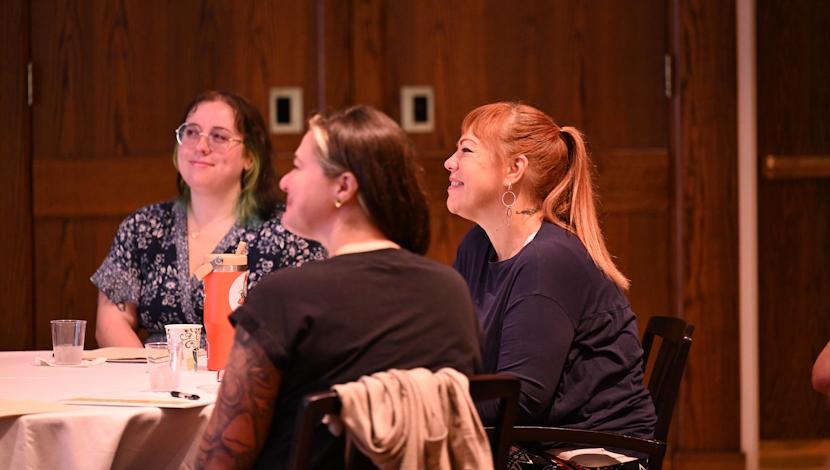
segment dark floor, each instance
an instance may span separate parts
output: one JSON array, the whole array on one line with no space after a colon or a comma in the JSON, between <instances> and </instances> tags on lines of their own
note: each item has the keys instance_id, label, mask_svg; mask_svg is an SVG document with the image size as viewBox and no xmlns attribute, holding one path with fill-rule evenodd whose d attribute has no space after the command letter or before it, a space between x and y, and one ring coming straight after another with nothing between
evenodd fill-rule
<instances>
[{"instance_id":1,"label":"dark floor","mask_svg":"<svg viewBox=\"0 0 830 470\"><path fill-rule=\"evenodd\" d=\"M830 470L830 439L822 440L765 440L760 442L760 470Z\"/></svg>"}]
</instances>

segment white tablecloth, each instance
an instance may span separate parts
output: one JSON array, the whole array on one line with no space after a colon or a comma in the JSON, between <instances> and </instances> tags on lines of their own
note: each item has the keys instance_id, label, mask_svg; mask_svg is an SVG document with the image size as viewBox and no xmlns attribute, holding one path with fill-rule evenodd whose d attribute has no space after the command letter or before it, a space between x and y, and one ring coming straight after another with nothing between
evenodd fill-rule
<instances>
[{"instance_id":1,"label":"white tablecloth","mask_svg":"<svg viewBox=\"0 0 830 470\"><path fill-rule=\"evenodd\" d=\"M0 469L69 469L188 468L213 408L209 406L184 409L147 407L95 406L75 406L69 411L34 414L13 418L0 419ZM110 392L133 392L149 390L149 380L145 364L129 364L107 363L87 368L34 366L35 357L49 358L52 351L28 351L24 352L0 352L0 399L55 401ZM195 391L202 396L214 395L218 386L215 372L201 371L184 373L181 390Z\"/></svg>"}]
</instances>

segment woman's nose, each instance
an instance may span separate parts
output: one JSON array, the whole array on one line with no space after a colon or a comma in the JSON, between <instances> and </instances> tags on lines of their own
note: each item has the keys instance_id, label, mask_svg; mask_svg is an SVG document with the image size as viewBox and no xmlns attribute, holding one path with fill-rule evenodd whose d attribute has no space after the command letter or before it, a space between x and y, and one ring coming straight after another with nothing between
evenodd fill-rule
<instances>
[{"instance_id":1,"label":"woman's nose","mask_svg":"<svg viewBox=\"0 0 830 470\"><path fill-rule=\"evenodd\" d=\"M211 150L208 140L208 136L203 134L199 136L199 139L196 145L196 150L205 154L209 153Z\"/></svg>"},{"instance_id":2,"label":"woman's nose","mask_svg":"<svg viewBox=\"0 0 830 470\"><path fill-rule=\"evenodd\" d=\"M444 168L449 171L452 171L457 168L457 162L455 158L455 153L454 153L444 161Z\"/></svg>"},{"instance_id":3,"label":"woman's nose","mask_svg":"<svg viewBox=\"0 0 830 470\"><path fill-rule=\"evenodd\" d=\"M287 180L289 173L287 173L281 177L279 181L278 185L281 191L287 193Z\"/></svg>"}]
</instances>

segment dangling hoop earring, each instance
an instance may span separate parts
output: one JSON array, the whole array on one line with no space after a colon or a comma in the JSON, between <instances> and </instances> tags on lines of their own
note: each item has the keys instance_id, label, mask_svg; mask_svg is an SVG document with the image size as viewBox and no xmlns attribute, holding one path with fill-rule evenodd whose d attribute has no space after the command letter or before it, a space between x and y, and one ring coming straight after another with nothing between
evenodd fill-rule
<instances>
[{"instance_id":1,"label":"dangling hoop earring","mask_svg":"<svg viewBox=\"0 0 830 470\"><path fill-rule=\"evenodd\" d=\"M515 203L517 199L516 194L512 190L512 183L509 183L506 191L502 194L501 198L501 202L506 209L506 214L507 224L509 227L512 216L512 207Z\"/></svg>"}]
</instances>

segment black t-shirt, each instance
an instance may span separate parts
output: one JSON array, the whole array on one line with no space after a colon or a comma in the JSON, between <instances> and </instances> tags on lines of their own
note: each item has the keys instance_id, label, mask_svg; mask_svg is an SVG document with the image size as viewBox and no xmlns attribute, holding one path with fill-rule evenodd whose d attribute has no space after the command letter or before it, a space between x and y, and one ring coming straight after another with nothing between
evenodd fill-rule
<instances>
[{"instance_id":1,"label":"black t-shirt","mask_svg":"<svg viewBox=\"0 0 830 470\"><path fill-rule=\"evenodd\" d=\"M486 233L479 227L472 228L459 248L455 266L468 283L479 320L484 331L484 371L488 373L504 372L518 377L521 382L519 419L520 424L561 426L621 433L643 437L651 437L656 420L653 404L643 382L642 348L639 340L636 318L620 288L599 270L578 238L554 224L544 222L533 240L511 259L499 261ZM485 423L493 419L495 408L486 406L479 408Z\"/></svg>"},{"instance_id":2,"label":"black t-shirt","mask_svg":"<svg viewBox=\"0 0 830 470\"><path fill-rule=\"evenodd\" d=\"M305 265L301 268L278 271L265 277L231 318L236 325L245 329L259 344L282 373L282 382L277 399L275 415L257 467L264 468L284 468L289 457L297 410L303 396L328 389L333 385L356 380L361 376L393 368L404 369L423 367L434 370L449 366L467 375L475 373L480 365L479 331L466 284L454 270L402 249L387 249L375 251L343 255ZM314 437L314 468L339 468L343 466L341 440L335 440L322 426Z\"/></svg>"}]
</instances>

